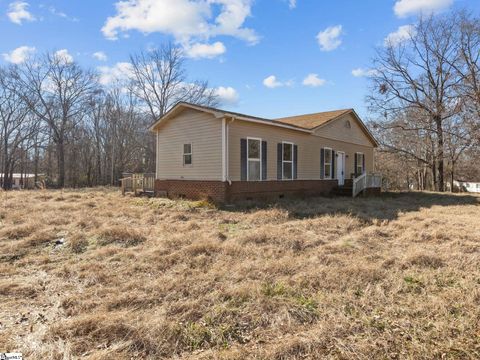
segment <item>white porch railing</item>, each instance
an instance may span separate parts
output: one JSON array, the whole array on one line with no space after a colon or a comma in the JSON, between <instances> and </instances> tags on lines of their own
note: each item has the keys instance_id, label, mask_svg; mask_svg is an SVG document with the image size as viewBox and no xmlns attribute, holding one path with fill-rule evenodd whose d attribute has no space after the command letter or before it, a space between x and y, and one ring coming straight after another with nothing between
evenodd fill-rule
<instances>
[{"instance_id":1,"label":"white porch railing","mask_svg":"<svg viewBox=\"0 0 480 360\"><path fill-rule=\"evenodd\" d=\"M352 193L353 197L357 197L356 196L364 191L369 188L380 188L382 183L382 178L381 174L370 174L364 173L358 177L353 180L353 188Z\"/></svg>"},{"instance_id":2,"label":"white porch railing","mask_svg":"<svg viewBox=\"0 0 480 360\"><path fill-rule=\"evenodd\" d=\"M154 193L155 174L133 174L129 176L121 179L120 178L121 185L121 189L123 196L127 192L131 191L136 195L139 193Z\"/></svg>"}]
</instances>

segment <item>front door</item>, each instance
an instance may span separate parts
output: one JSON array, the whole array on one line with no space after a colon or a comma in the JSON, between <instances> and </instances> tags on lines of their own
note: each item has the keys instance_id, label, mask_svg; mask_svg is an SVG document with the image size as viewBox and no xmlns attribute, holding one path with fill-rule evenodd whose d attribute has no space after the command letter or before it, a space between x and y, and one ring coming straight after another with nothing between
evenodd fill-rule
<instances>
[{"instance_id":1,"label":"front door","mask_svg":"<svg viewBox=\"0 0 480 360\"><path fill-rule=\"evenodd\" d=\"M343 186L345 181L345 153L343 152L337 152L338 156L337 157L337 174L338 184L339 186Z\"/></svg>"}]
</instances>

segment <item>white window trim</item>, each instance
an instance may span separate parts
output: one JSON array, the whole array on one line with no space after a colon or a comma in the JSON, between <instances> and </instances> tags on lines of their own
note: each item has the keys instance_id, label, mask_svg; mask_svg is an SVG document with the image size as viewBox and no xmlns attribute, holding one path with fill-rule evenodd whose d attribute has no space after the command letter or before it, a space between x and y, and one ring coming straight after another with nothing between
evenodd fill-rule
<instances>
[{"instance_id":1,"label":"white window trim","mask_svg":"<svg viewBox=\"0 0 480 360\"><path fill-rule=\"evenodd\" d=\"M335 175L335 179L339 180L338 175L339 166L338 165L338 161L337 161L341 154L343 155L343 178L345 181L346 177L346 155L345 151L336 151L336 157L335 162L336 160L335 167L335 171L337 172Z\"/></svg>"},{"instance_id":2,"label":"white window trim","mask_svg":"<svg viewBox=\"0 0 480 360\"><path fill-rule=\"evenodd\" d=\"M358 175L360 175L364 174L366 170L363 166L363 165L365 154L361 152L356 152L355 154L356 158L357 168L355 170L355 174L356 174L359 167L363 168L362 169L362 172ZM362 155L362 161L359 163L358 155Z\"/></svg>"},{"instance_id":3,"label":"white window trim","mask_svg":"<svg viewBox=\"0 0 480 360\"><path fill-rule=\"evenodd\" d=\"M247 181L262 181L262 172L263 168L262 159L262 139L260 138L251 137L247 137ZM259 180L250 180L249 167L249 162L251 161L258 161L260 164L260 173ZM259 141L259 159L252 158L251 160L249 157L249 142L250 140L257 141Z\"/></svg>"},{"instance_id":4,"label":"white window trim","mask_svg":"<svg viewBox=\"0 0 480 360\"><path fill-rule=\"evenodd\" d=\"M332 164L334 160L333 157L333 149L328 147L324 147L324 165L323 163L324 169L323 167L324 179L328 180L333 179L332 168ZM326 175L325 169L327 164L331 165L330 166L330 175L328 178ZM330 163L327 163L326 160L326 150L329 150L330 152Z\"/></svg>"},{"instance_id":5,"label":"white window trim","mask_svg":"<svg viewBox=\"0 0 480 360\"><path fill-rule=\"evenodd\" d=\"M183 162L183 166L189 167L193 166L193 143L183 143L182 146L182 151L183 155L182 156ZM191 162L190 164L186 164L185 161L185 156L187 156L190 155L191 157ZM190 145L190 153L185 153L185 145Z\"/></svg>"},{"instance_id":6,"label":"white window trim","mask_svg":"<svg viewBox=\"0 0 480 360\"><path fill-rule=\"evenodd\" d=\"M294 148L295 144L293 142L283 141L282 142L282 155L281 153L282 159L282 180L290 181L294 180ZM284 145L287 144L291 145L292 149L292 159L293 160L289 161L284 160ZM284 163L291 163L292 167L292 171L291 173L292 177L289 179L285 178L284 173L285 175L284 168Z\"/></svg>"}]
</instances>

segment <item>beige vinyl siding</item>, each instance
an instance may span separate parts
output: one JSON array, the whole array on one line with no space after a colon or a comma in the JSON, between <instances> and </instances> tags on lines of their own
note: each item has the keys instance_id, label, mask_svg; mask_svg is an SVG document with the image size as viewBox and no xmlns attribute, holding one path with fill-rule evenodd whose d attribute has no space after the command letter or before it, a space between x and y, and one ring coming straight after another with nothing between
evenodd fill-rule
<instances>
[{"instance_id":1,"label":"beige vinyl siding","mask_svg":"<svg viewBox=\"0 0 480 360\"><path fill-rule=\"evenodd\" d=\"M347 114L334 121L323 126L319 128L315 131L315 134L326 138L367 146L373 146L369 140L355 118L353 114ZM351 126L350 128L346 128L346 122L349 121Z\"/></svg>"},{"instance_id":2,"label":"beige vinyl siding","mask_svg":"<svg viewBox=\"0 0 480 360\"><path fill-rule=\"evenodd\" d=\"M189 109L184 111L177 116L169 120L164 124L159 126L157 133L157 151L156 175L158 179L163 179L208 180L222 180L222 120L216 118L211 114ZM192 165L183 165L183 144L192 143Z\"/></svg>"},{"instance_id":3,"label":"beige vinyl siding","mask_svg":"<svg viewBox=\"0 0 480 360\"><path fill-rule=\"evenodd\" d=\"M277 144L284 141L295 143L298 147L298 180L314 180L320 178L320 149L323 147L329 147L336 151L344 151L346 154L346 178L350 178L350 174L354 172L354 156L355 152L361 152L365 154L366 167L368 172L373 172L373 147L366 138L368 146L353 144L346 142L329 139L314 135L267 125L251 123L244 121L236 120L232 122L228 120L228 136L229 180L238 181L241 179L240 139L249 137L260 138L267 142L267 180L277 180Z\"/></svg>"}]
</instances>

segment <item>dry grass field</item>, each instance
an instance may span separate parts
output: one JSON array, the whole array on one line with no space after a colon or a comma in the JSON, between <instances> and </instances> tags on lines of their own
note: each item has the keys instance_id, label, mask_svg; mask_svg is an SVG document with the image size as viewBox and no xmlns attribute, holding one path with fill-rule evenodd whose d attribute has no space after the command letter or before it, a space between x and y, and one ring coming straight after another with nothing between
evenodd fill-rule
<instances>
[{"instance_id":1,"label":"dry grass field","mask_svg":"<svg viewBox=\"0 0 480 360\"><path fill-rule=\"evenodd\" d=\"M234 208L218 209L206 203L127 197L108 189L74 191L14 192L0 194L0 351L20 351L28 359L163 359L468 359L480 359L480 196L429 193L387 194L377 198L317 198L306 200L287 200L264 206L245 205Z\"/></svg>"}]
</instances>

